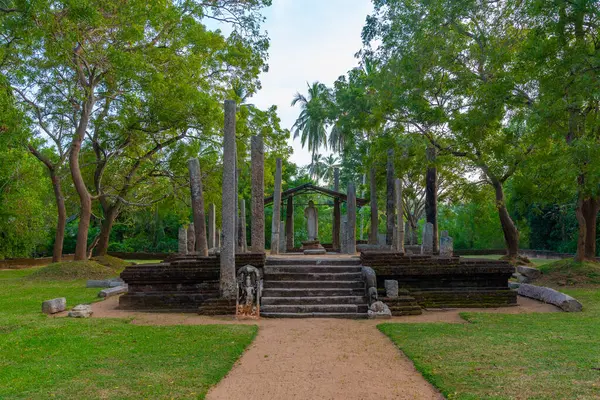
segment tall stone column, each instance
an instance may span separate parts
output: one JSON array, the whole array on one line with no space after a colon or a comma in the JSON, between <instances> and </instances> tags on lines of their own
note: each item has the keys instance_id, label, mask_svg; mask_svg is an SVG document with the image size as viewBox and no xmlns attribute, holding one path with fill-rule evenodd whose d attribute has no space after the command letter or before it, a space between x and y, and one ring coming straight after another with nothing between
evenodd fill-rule
<instances>
[{"instance_id":1,"label":"tall stone column","mask_svg":"<svg viewBox=\"0 0 600 400\"><path fill-rule=\"evenodd\" d=\"M232 100L226 100L224 105L225 107L225 116L223 146L223 168L222 191L222 219L223 241L221 246L220 259L220 287L221 297L229 299L235 299L237 295L235 261L235 243L236 179L236 103Z\"/></svg>"},{"instance_id":2,"label":"tall stone column","mask_svg":"<svg viewBox=\"0 0 600 400\"><path fill-rule=\"evenodd\" d=\"M279 233L280 231L279 242L279 252L282 253L286 253L286 240L285 229L285 225L284 221L280 221L280 226Z\"/></svg>"},{"instance_id":3,"label":"tall stone column","mask_svg":"<svg viewBox=\"0 0 600 400\"><path fill-rule=\"evenodd\" d=\"M216 243L216 207L214 203L209 204L208 228L208 238L207 240L209 249L217 247Z\"/></svg>"},{"instance_id":4,"label":"tall stone column","mask_svg":"<svg viewBox=\"0 0 600 400\"><path fill-rule=\"evenodd\" d=\"M360 215L359 237L359 240L363 241L364 233L365 219L364 212L361 212ZM365 194L365 190L364 188L366 184L366 178L367 180L366 174L363 174L363 181L362 179L363 190L360 196L364 198Z\"/></svg>"},{"instance_id":5,"label":"tall stone column","mask_svg":"<svg viewBox=\"0 0 600 400\"><path fill-rule=\"evenodd\" d=\"M286 235L285 233L286 239L286 246L287 252L294 248L294 213L293 196L289 196L287 200L286 216L285 229Z\"/></svg>"},{"instance_id":6,"label":"tall stone column","mask_svg":"<svg viewBox=\"0 0 600 400\"><path fill-rule=\"evenodd\" d=\"M241 222L239 216L239 207L238 209L239 201L239 178L241 171L237 167L237 159L236 162L236 167L235 190L235 236L234 234L235 239L235 243L236 253L242 252L241 248L240 229L240 224Z\"/></svg>"},{"instance_id":7,"label":"tall stone column","mask_svg":"<svg viewBox=\"0 0 600 400\"><path fill-rule=\"evenodd\" d=\"M399 252L404 252L404 229L403 206L402 192L403 190L402 186L402 182L398 177L395 181L395 188L396 210L397 215L396 226L397 233L395 236L395 250Z\"/></svg>"},{"instance_id":8,"label":"tall stone column","mask_svg":"<svg viewBox=\"0 0 600 400\"><path fill-rule=\"evenodd\" d=\"M376 245L378 244L378 210L377 199L376 176L376 171L373 166L370 170L370 205L371 215L370 220L371 224L370 227L369 244Z\"/></svg>"},{"instance_id":9,"label":"tall stone column","mask_svg":"<svg viewBox=\"0 0 600 400\"><path fill-rule=\"evenodd\" d=\"M239 208L240 212L239 217L238 232L238 236L240 251L244 253L247 251L246 223L246 213L245 200L241 198L239 200Z\"/></svg>"},{"instance_id":10,"label":"tall stone column","mask_svg":"<svg viewBox=\"0 0 600 400\"><path fill-rule=\"evenodd\" d=\"M426 193L425 206L426 222L431 223L433 227L433 252L435 253L439 252L438 228L437 213L437 184L438 186L437 177L437 170L435 163L437 153L435 147L427 147L426 154L428 165L426 175Z\"/></svg>"},{"instance_id":11,"label":"tall stone column","mask_svg":"<svg viewBox=\"0 0 600 400\"><path fill-rule=\"evenodd\" d=\"M340 251L341 249L340 240L341 226L341 217L340 202L339 198L334 198L333 216L332 239L332 246L334 251ZM340 188L339 187L339 168L334 168L334 191L339 192Z\"/></svg>"},{"instance_id":12,"label":"tall stone column","mask_svg":"<svg viewBox=\"0 0 600 400\"><path fill-rule=\"evenodd\" d=\"M282 162L281 158L277 158L276 163L276 169L273 200L272 234L271 239L271 254L279 254L280 227L281 203L281 196L282 174Z\"/></svg>"},{"instance_id":13,"label":"tall stone column","mask_svg":"<svg viewBox=\"0 0 600 400\"><path fill-rule=\"evenodd\" d=\"M188 254L190 253L194 253L195 251L196 238L195 233L195 228L194 223L192 223L188 226L187 235L187 242Z\"/></svg>"},{"instance_id":14,"label":"tall stone column","mask_svg":"<svg viewBox=\"0 0 600 400\"><path fill-rule=\"evenodd\" d=\"M251 180L251 241L252 251L257 252L265 252L265 225L264 202L264 148L262 136L253 136L251 139Z\"/></svg>"},{"instance_id":15,"label":"tall stone column","mask_svg":"<svg viewBox=\"0 0 600 400\"><path fill-rule=\"evenodd\" d=\"M200 166L199 160L196 158L188 159L188 167L190 178L190 183L193 217L195 229L196 243L196 252L201 256L208 256L208 249L206 233L206 226L203 191Z\"/></svg>"},{"instance_id":16,"label":"tall stone column","mask_svg":"<svg viewBox=\"0 0 600 400\"><path fill-rule=\"evenodd\" d=\"M222 233L221 229L217 229L216 231L215 242L215 247L219 249L221 248L222 239Z\"/></svg>"},{"instance_id":17,"label":"tall stone column","mask_svg":"<svg viewBox=\"0 0 600 400\"><path fill-rule=\"evenodd\" d=\"M347 191L347 213L348 217L347 230L348 239L347 248L347 254L356 254L356 218L357 214L356 195L356 191L354 183L349 183Z\"/></svg>"},{"instance_id":18,"label":"tall stone column","mask_svg":"<svg viewBox=\"0 0 600 400\"><path fill-rule=\"evenodd\" d=\"M394 151L390 149L387 154L387 165L386 172L387 170L386 181L387 186L386 207L386 245L393 245L394 228L395 224L394 195L394 165L393 161L394 157Z\"/></svg>"},{"instance_id":19,"label":"tall stone column","mask_svg":"<svg viewBox=\"0 0 600 400\"><path fill-rule=\"evenodd\" d=\"M187 248L187 230L184 226L180 226L179 228L178 237L178 253L184 255L188 253Z\"/></svg>"}]
</instances>

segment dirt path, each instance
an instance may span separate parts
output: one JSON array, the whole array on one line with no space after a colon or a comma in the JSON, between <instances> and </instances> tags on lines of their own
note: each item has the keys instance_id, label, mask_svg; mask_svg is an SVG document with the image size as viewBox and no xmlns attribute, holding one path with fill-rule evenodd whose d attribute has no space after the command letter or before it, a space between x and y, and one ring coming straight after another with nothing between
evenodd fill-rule
<instances>
[{"instance_id":1,"label":"dirt path","mask_svg":"<svg viewBox=\"0 0 600 400\"><path fill-rule=\"evenodd\" d=\"M207 400L264 399L443 399L414 368L411 362L369 321L322 319L261 320L259 335L249 349L226 377L208 393Z\"/></svg>"}]
</instances>

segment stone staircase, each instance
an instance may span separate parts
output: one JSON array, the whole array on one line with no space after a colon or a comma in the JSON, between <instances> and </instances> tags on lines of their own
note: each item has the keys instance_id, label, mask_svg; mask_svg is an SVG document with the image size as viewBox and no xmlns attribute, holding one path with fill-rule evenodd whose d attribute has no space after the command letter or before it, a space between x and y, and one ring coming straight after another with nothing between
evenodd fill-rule
<instances>
[{"instance_id":1,"label":"stone staircase","mask_svg":"<svg viewBox=\"0 0 600 400\"><path fill-rule=\"evenodd\" d=\"M271 257L267 259L264 269L263 286L261 305L261 316L279 318L303 318L310 317L333 318L366 318L368 308L364 282L362 276L360 258L308 258L304 257L292 258L288 257L279 258Z\"/></svg>"}]
</instances>

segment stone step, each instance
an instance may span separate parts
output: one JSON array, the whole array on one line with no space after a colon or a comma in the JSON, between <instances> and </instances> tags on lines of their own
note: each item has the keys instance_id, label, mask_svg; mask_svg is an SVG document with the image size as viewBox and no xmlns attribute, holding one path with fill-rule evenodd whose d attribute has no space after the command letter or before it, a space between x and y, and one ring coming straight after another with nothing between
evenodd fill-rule
<instances>
[{"instance_id":1,"label":"stone step","mask_svg":"<svg viewBox=\"0 0 600 400\"><path fill-rule=\"evenodd\" d=\"M322 258L314 257L316 258L300 257L296 258L284 257L267 257L265 266L284 265L284 266L291 265L336 265L340 266L355 265L361 265L360 257L355 257L331 258Z\"/></svg>"},{"instance_id":2,"label":"stone step","mask_svg":"<svg viewBox=\"0 0 600 400\"><path fill-rule=\"evenodd\" d=\"M261 306L274 305L349 305L353 305L366 304L367 300L364 296L321 296L299 297L265 297L263 296L261 300Z\"/></svg>"},{"instance_id":3,"label":"stone step","mask_svg":"<svg viewBox=\"0 0 600 400\"><path fill-rule=\"evenodd\" d=\"M361 266L343 265L283 265L279 266L264 266L264 274L267 275L275 273L361 273Z\"/></svg>"},{"instance_id":4,"label":"stone step","mask_svg":"<svg viewBox=\"0 0 600 400\"><path fill-rule=\"evenodd\" d=\"M292 305L261 305L261 315L264 313L366 313L368 309L367 304L323 304L313 305L296 304Z\"/></svg>"},{"instance_id":5,"label":"stone step","mask_svg":"<svg viewBox=\"0 0 600 400\"><path fill-rule=\"evenodd\" d=\"M263 289L262 296L265 297L310 297L333 296L364 296L365 292L364 286L360 288L287 288L273 288Z\"/></svg>"},{"instance_id":6,"label":"stone step","mask_svg":"<svg viewBox=\"0 0 600 400\"><path fill-rule=\"evenodd\" d=\"M298 280L265 280L263 284L263 290L277 289L279 290L284 289L304 289L308 290L313 289L365 289L365 285L361 278L361 280L346 280L324 281L318 281L312 280L308 281Z\"/></svg>"},{"instance_id":7,"label":"stone step","mask_svg":"<svg viewBox=\"0 0 600 400\"><path fill-rule=\"evenodd\" d=\"M354 319L367 319L367 313L335 313L323 312L301 313L272 312L263 312L261 308L261 317L270 318L331 318Z\"/></svg>"},{"instance_id":8,"label":"stone step","mask_svg":"<svg viewBox=\"0 0 600 400\"><path fill-rule=\"evenodd\" d=\"M362 273L293 273L289 273L271 273L264 276L265 281L335 281L362 281Z\"/></svg>"}]
</instances>

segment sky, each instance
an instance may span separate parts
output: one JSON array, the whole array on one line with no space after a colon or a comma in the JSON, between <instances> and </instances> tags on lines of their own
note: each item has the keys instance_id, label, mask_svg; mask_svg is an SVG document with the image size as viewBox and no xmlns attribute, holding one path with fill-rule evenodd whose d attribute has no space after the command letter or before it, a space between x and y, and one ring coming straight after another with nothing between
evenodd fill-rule
<instances>
[{"instance_id":1,"label":"sky","mask_svg":"<svg viewBox=\"0 0 600 400\"><path fill-rule=\"evenodd\" d=\"M307 94L307 82L319 81L331 87L337 78L359 64L354 55L362 48L361 31L367 16L372 10L371 0L273 0L273 5L262 12L266 18L263 27L267 32L270 39L269 60L269 72L261 74L262 89L248 101L265 110L273 104L277 105L282 127L290 130L300 112L299 106L293 107L290 104L296 92ZM299 138L294 140L290 137L290 144L295 151L290 160L299 165L309 164L311 160L309 152L301 146Z\"/></svg>"}]
</instances>

